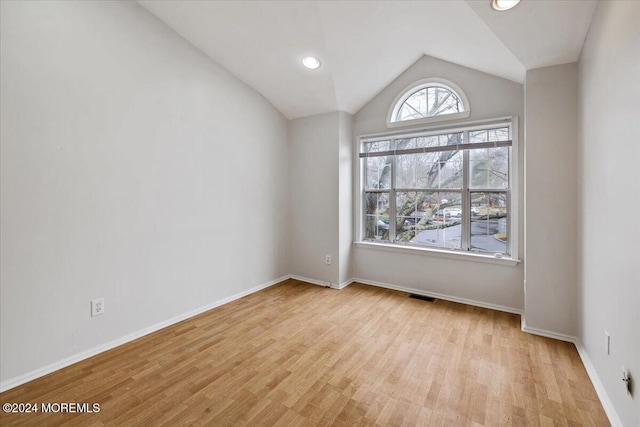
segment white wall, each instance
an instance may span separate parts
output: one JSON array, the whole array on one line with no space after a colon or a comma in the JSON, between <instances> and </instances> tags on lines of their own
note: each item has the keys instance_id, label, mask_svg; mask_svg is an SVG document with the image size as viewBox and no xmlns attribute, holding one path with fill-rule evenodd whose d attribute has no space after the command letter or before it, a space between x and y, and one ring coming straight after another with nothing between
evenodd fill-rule
<instances>
[{"instance_id":1,"label":"white wall","mask_svg":"<svg viewBox=\"0 0 640 427\"><path fill-rule=\"evenodd\" d=\"M351 278L352 214L352 120L351 114L340 111L292 120L290 125L291 213L290 241L291 247L291 273L296 276L334 286L344 284ZM332 259L330 266L325 264L325 255L330 255Z\"/></svg>"},{"instance_id":2,"label":"white wall","mask_svg":"<svg viewBox=\"0 0 640 427\"><path fill-rule=\"evenodd\" d=\"M640 24L640 2L599 2L579 63L579 119L578 184L578 278L577 297L579 338L623 425L631 427L640 425L640 202ZM635 397L627 396L621 377L622 364L631 371L635 384ZM604 330L611 334L611 355L606 355Z\"/></svg>"},{"instance_id":3,"label":"white wall","mask_svg":"<svg viewBox=\"0 0 640 427\"><path fill-rule=\"evenodd\" d=\"M333 284L339 283L339 197L338 193L339 183L338 147L339 131L339 112L291 120L290 125L290 161L289 165L291 177L291 219L288 231L291 247L291 273L297 276ZM325 265L325 255L329 255L333 258L331 265Z\"/></svg>"},{"instance_id":4,"label":"white wall","mask_svg":"<svg viewBox=\"0 0 640 427\"><path fill-rule=\"evenodd\" d=\"M1 381L6 381L126 335L288 274L288 167L287 120L261 96L214 63L133 2L2 2L1 7L1 238L0 337ZM90 299L105 297L106 313L100 317L89 317Z\"/></svg>"},{"instance_id":5,"label":"white wall","mask_svg":"<svg viewBox=\"0 0 640 427\"><path fill-rule=\"evenodd\" d=\"M577 65L573 63L527 71L525 87L525 313L526 329L534 328L540 330L574 337L576 333L576 301L575 297L576 279L576 190L577 106Z\"/></svg>"},{"instance_id":6,"label":"white wall","mask_svg":"<svg viewBox=\"0 0 640 427\"><path fill-rule=\"evenodd\" d=\"M381 282L454 297L468 299L518 310L523 309L523 267L521 263L515 267L441 258L429 255L412 255L385 250L356 247L354 251L354 277L376 282ZM468 68L430 57L424 56L391 83L354 115L353 133L356 138L360 135L389 131L386 127L386 115L396 96L409 84L428 77L441 77L456 83L468 96L471 107L470 121L516 115L522 118L524 105L522 85ZM518 203L520 214L520 237L522 234L523 191L520 191ZM522 159L520 159L520 184L522 188ZM520 152L522 152L522 131L520 131ZM521 237L519 249L521 255L523 250Z\"/></svg>"},{"instance_id":7,"label":"white wall","mask_svg":"<svg viewBox=\"0 0 640 427\"><path fill-rule=\"evenodd\" d=\"M338 186L339 208L339 284L343 285L352 278L352 259L353 227L353 139L352 126L353 116L345 112L339 112L338 158L339 170L339 181Z\"/></svg>"}]
</instances>

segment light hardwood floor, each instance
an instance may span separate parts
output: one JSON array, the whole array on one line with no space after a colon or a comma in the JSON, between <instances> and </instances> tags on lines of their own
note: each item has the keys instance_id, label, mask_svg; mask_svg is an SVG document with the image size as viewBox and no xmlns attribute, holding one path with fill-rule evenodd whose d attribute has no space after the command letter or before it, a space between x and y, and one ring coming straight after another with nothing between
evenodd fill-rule
<instances>
[{"instance_id":1,"label":"light hardwood floor","mask_svg":"<svg viewBox=\"0 0 640 427\"><path fill-rule=\"evenodd\" d=\"M1 394L0 402L62 402L99 403L102 409L96 414L0 414L1 426L20 425L205 425L224 426L247 425L414 425L423 426L576 425L603 426L610 425L573 344L521 333L519 316L440 300L432 303L409 298L407 293L354 284L340 291L291 280L243 298L104 353Z\"/></svg>"}]
</instances>

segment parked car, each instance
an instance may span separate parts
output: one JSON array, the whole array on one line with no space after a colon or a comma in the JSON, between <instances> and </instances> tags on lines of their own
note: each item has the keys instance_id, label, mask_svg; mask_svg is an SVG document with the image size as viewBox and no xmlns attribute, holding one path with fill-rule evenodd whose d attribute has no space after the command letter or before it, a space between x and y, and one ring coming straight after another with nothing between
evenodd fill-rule
<instances>
[{"instance_id":1,"label":"parked car","mask_svg":"<svg viewBox=\"0 0 640 427\"><path fill-rule=\"evenodd\" d=\"M389 228L389 221L388 219L386 220L377 220L376 227L376 235L379 236L384 236L384 234L388 232Z\"/></svg>"},{"instance_id":2,"label":"parked car","mask_svg":"<svg viewBox=\"0 0 640 427\"><path fill-rule=\"evenodd\" d=\"M414 225L418 223L422 220L426 213L422 211L414 211L405 219L404 226L409 226Z\"/></svg>"},{"instance_id":3,"label":"parked car","mask_svg":"<svg viewBox=\"0 0 640 427\"><path fill-rule=\"evenodd\" d=\"M462 212L460 208L453 207L451 208L445 208L444 210L447 216L456 217L461 217L462 213Z\"/></svg>"},{"instance_id":4,"label":"parked car","mask_svg":"<svg viewBox=\"0 0 640 427\"><path fill-rule=\"evenodd\" d=\"M389 220L384 221L382 220L378 220L377 223L377 228L387 230L389 229Z\"/></svg>"}]
</instances>

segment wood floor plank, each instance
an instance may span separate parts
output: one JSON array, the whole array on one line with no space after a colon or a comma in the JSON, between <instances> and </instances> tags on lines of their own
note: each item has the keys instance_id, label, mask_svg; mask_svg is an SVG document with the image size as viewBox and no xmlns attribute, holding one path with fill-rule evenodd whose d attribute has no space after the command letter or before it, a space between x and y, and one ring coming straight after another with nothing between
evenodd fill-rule
<instances>
[{"instance_id":1,"label":"wood floor plank","mask_svg":"<svg viewBox=\"0 0 640 427\"><path fill-rule=\"evenodd\" d=\"M317 426L331 425L458 426L605 426L610 425L573 344L521 333L519 316L440 300L429 302L407 298L409 294L355 283L340 291L290 280L235 301L106 352L1 394L0 403L55 402L100 403L100 413L72 413L0 414L2 426L34 425L51 426L73 425L100 426L142 425Z\"/></svg>"}]
</instances>

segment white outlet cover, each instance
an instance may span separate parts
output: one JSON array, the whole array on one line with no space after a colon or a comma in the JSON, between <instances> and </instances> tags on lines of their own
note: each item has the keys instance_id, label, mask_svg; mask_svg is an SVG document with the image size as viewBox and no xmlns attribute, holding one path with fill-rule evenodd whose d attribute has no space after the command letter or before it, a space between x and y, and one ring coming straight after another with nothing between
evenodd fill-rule
<instances>
[{"instance_id":1,"label":"white outlet cover","mask_svg":"<svg viewBox=\"0 0 640 427\"><path fill-rule=\"evenodd\" d=\"M622 366L622 378L625 383L626 388L629 395L632 395L632 388L630 371L629 371L624 367L626 366Z\"/></svg>"},{"instance_id":2,"label":"white outlet cover","mask_svg":"<svg viewBox=\"0 0 640 427\"><path fill-rule=\"evenodd\" d=\"M93 317L104 314L105 308L104 302L104 298L99 298L101 299L96 299L91 301L91 316Z\"/></svg>"}]
</instances>

